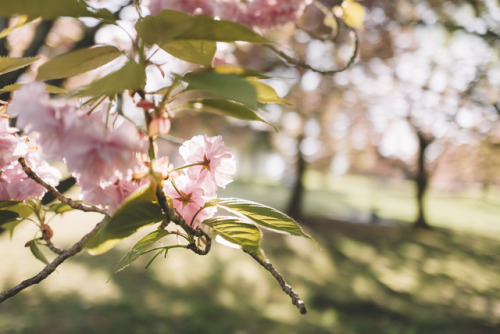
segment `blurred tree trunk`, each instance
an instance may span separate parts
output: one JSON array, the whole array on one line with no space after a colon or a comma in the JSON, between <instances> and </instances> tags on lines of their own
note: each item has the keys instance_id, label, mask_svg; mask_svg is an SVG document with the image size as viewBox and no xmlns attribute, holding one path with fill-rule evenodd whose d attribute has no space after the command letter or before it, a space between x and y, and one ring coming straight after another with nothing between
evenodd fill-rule
<instances>
[{"instance_id":1,"label":"blurred tree trunk","mask_svg":"<svg viewBox=\"0 0 500 334\"><path fill-rule=\"evenodd\" d=\"M294 185L293 184L292 193L290 199L289 199L286 211L288 215L297 220L302 219L302 206L305 189L304 182L304 178L307 165L300 147L304 137L303 135L300 135L298 139L297 146L297 155Z\"/></svg>"},{"instance_id":2,"label":"blurred tree trunk","mask_svg":"<svg viewBox=\"0 0 500 334\"><path fill-rule=\"evenodd\" d=\"M416 221L414 226L418 228L429 229L431 228L427 221L425 213L425 204L424 202L426 193L428 188L429 180L429 175L426 168L425 159L425 154L426 150L433 140L433 138L429 138L425 136L422 132L417 130L416 132L418 140L418 145L417 170L414 179L416 185L417 215Z\"/></svg>"}]
</instances>

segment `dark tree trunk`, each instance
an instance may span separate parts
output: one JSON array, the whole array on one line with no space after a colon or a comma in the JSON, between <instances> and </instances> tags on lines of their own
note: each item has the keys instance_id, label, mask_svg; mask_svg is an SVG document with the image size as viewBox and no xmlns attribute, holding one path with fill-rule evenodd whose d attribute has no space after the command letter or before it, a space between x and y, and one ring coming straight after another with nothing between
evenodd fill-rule
<instances>
[{"instance_id":1,"label":"dark tree trunk","mask_svg":"<svg viewBox=\"0 0 500 334\"><path fill-rule=\"evenodd\" d=\"M286 213L296 220L302 219L302 206L305 189L304 184L304 177L307 166L307 164L302 153L300 149L300 145L303 139L303 136L300 136L298 140L297 149L297 156L295 178L291 196L288 203Z\"/></svg>"},{"instance_id":2,"label":"dark tree trunk","mask_svg":"<svg viewBox=\"0 0 500 334\"><path fill-rule=\"evenodd\" d=\"M425 205L424 201L426 193L428 188L429 180L429 175L426 169L425 158L425 153L428 146L432 143L433 139L427 138L424 134L417 130L418 144L419 142L418 154L417 171L414 179L416 186L417 213L417 217L414 226L418 228L429 229L431 228L427 221L425 213Z\"/></svg>"}]
</instances>

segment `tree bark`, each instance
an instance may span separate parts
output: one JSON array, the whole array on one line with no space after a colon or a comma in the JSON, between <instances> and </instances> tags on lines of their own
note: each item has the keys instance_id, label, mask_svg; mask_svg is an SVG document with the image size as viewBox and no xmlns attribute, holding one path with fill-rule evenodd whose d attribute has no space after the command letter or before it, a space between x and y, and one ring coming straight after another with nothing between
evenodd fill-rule
<instances>
[{"instance_id":1,"label":"tree bark","mask_svg":"<svg viewBox=\"0 0 500 334\"><path fill-rule=\"evenodd\" d=\"M428 223L426 218L425 201L425 196L428 188L429 180L429 175L426 168L425 159L425 153L428 146L432 143L433 139L427 138L424 134L419 131L416 131L419 145L418 150L418 154L417 171L414 179L416 187L417 215L416 221L413 223L416 228L430 229L431 227Z\"/></svg>"},{"instance_id":2,"label":"tree bark","mask_svg":"<svg viewBox=\"0 0 500 334\"><path fill-rule=\"evenodd\" d=\"M302 206L304 194L305 190L304 181L305 172L307 168L307 164L302 153L300 149L300 145L304 138L302 134L298 139L297 148L297 156L295 176L294 184L292 190L291 196L288 202L287 209L286 211L288 215L297 220L302 219Z\"/></svg>"}]
</instances>

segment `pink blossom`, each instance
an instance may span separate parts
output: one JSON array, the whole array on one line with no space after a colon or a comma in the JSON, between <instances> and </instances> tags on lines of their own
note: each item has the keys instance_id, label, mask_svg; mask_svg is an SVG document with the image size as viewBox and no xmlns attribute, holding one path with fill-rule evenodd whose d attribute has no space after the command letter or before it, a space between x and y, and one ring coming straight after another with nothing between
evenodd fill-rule
<instances>
[{"instance_id":1,"label":"pink blossom","mask_svg":"<svg viewBox=\"0 0 500 334\"><path fill-rule=\"evenodd\" d=\"M21 165L17 162L15 162L3 171L0 176L0 200L13 200L22 201L42 197L46 190L46 189L35 181L29 178L23 170ZM38 151L28 153L25 157L27 165L44 180L44 181L53 186L57 185L61 177L60 173L56 168L52 167L46 162L41 159L41 153Z\"/></svg>"},{"instance_id":2,"label":"pink blossom","mask_svg":"<svg viewBox=\"0 0 500 334\"><path fill-rule=\"evenodd\" d=\"M19 157L27 152L27 146L22 139L16 133L18 130L9 126L9 118L0 118L0 171L16 161Z\"/></svg>"},{"instance_id":3,"label":"pink blossom","mask_svg":"<svg viewBox=\"0 0 500 334\"><path fill-rule=\"evenodd\" d=\"M87 179L97 184L101 181L108 181L117 177L123 177L131 173L132 169L137 165L136 152L145 152L146 148L145 138L141 138L135 126L126 122L116 128L106 127L105 120L107 112L107 106L102 104L89 116L84 108L78 109L68 102L51 100L42 83L33 83L25 86L15 93L8 109L11 114L17 116L18 126L26 132L35 131L39 133L39 141L45 153L64 160L67 164L69 171L81 178Z\"/></svg>"},{"instance_id":4,"label":"pink blossom","mask_svg":"<svg viewBox=\"0 0 500 334\"><path fill-rule=\"evenodd\" d=\"M149 6L150 11L152 15L156 15L163 9L171 9L185 12L192 15L200 15L217 16L223 19L238 22L256 28L268 28L296 21L301 16L308 1L306 0L248 0L244 1L240 0L186 0L182 1L170 0L151 0Z\"/></svg>"},{"instance_id":5,"label":"pink blossom","mask_svg":"<svg viewBox=\"0 0 500 334\"><path fill-rule=\"evenodd\" d=\"M16 125L21 129L27 133L34 131L40 133L39 142L46 154L58 156L63 152L68 150L68 140L75 134L74 130L78 127L78 115L74 106L64 102L51 100L42 83L33 83L23 86L20 90L15 92L8 108L10 114L17 117Z\"/></svg>"},{"instance_id":6,"label":"pink blossom","mask_svg":"<svg viewBox=\"0 0 500 334\"><path fill-rule=\"evenodd\" d=\"M135 152L144 151L145 147L144 143L139 136L135 126L127 122L123 124L113 131L105 129L103 125L96 122L88 122L82 124L82 129L69 140L72 144L70 149L63 154L70 171L74 173L80 178L96 183L102 180L107 181L117 177L125 177L132 173L133 169L138 165L138 160Z\"/></svg>"},{"instance_id":7,"label":"pink blossom","mask_svg":"<svg viewBox=\"0 0 500 334\"><path fill-rule=\"evenodd\" d=\"M224 146L222 136L209 137L205 135L204 136L198 135L187 141L180 147L179 151L186 163L190 165L195 164L199 164L187 168L186 173L190 179L194 181L208 193L216 193L217 186L224 188L228 183L232 182L233 176L236 170L235 160L230 150Z\"/></svg>"},{"instance_id":8,"label":"pink blossom","mask_svg":"<svg viewBox=\"0 0 500 334\"><path fill-rule=\"evenodd\" d=\"M172 180L174 181L175 187L169 182L165 182L164 190L167 195L172 199L174 208L181 217L190 225L194 228L196 228L200 222L212 217L215 213L216 209L215 207L209 207L202 209L208 200L215 198L212 196L208 196L198 184L184 175L182 175Z\"/></svg>"},{"instance_id":9,"label":"pink blossom","mask_svg":"<svg viewBox=\"0 0 500 334\"><path fill-rule=\"evenodd\" d=\"M103 208L111 215L121 204L126 198L141 186L142 186L148 182L144 179L139 182L131 180L117 180L112 183L102 183L98 184L90 183L78 183L82 188L80 195L84 202L90 204L97 205Z\"/></svg>"},{"instance_id":10,"label":"pink blossom","mask_svg":"<svg viewBox=\"0 0 500 334\"><path fill-rule=\"evenodd\" d=\"M149 8L151 15L156 16L161 10L166 9L175 10L185 12L191 15L202 15L213 16L214 2L213 0L154 0L150 0L149 4Z\"/></svg>"}]
</instances>

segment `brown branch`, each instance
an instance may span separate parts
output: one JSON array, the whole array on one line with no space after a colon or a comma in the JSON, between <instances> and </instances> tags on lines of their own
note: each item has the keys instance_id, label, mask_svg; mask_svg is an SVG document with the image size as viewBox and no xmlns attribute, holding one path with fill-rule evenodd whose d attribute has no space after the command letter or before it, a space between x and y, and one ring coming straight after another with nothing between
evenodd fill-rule
<instances>
[{"instance_id":1,"label":"brown branch","mask_svg":"<svg viewBox=\"0 0 500 334\"><path fill-rule=\"evenodd\" d=\"M18 160L22 167L25 173L32 179L44 187L60 201L66 204L75 209L80 210L86 212L95 212L107 215L106 211L96 206L92 206L80 203L78 203L71 199L66 197L59 192L56 188L47 183L30 168L26 163L24 157L20 157Z\"/></svg>"},{"instance_id":2,"label":"brown branch","mask_svg":"<svg viewBox=\"0 0 500 334\"><path fill-rule=\"evenodd\" d=\"M329 75L345 71L347 69L353 64L357 56L359 47L359 40L358 36L352 27L346 26L349 31L354 43L353 51L349 60L343 67L337 69L331 70L321 70L314 67L307 63L292 57L283 52L279 50L275 47L271 45L265 45L288 63L299 67L304 68L323 75Z\"/></svg>"},{"instance_id":3,"label":"brown branch","mask_svg":"<svg viewBox=\"0 0 500 334\"><path fill-rule=\"evenodd\" d=\"M61 255L66 250L59 248L53 244L50 238L44 233L42 237L42 241L43 239L46 243L46 246L53 252L59 255Z\"/></svg>"},{"instance_id":4,"label":"brown branch","mask_svg":"<svg viewBox=\"0 0 500 334\"><path fill-rule=\"evenodd\" d=\"M184 229L188 234L195 236L199 238L199 240L204 240L205 247L201 250L195 242L191 243L186 247L199 255L204 255L208 254L211 248L211 238L199 228L195 229L188 225L183 218L176 214L173 208L167 204L168 202L162 186L162 182L159 182L156 189L156 193L158 202L164 213L166 217L168 222L172 222Z\"/></svg>"},{"instance_id":5,"label":"brown branch","mask_svg":"<svg viewBox=\"0 0 500 334\"><path fill-rule=\"evenodd\" d=\"M0 294L0 303L13 296L32 285L39 283L50 275L61 264L67 259L75 255L81 251L85 242L97 233L100 229L102 225L110 216L106 216L88 233L79 241L70 248L64 251L55 259L43 269L36 275L22 282L14 287L10 289L6 290Z\"/></svg>"},{"instance_id":6,"label":"brown branch","mask_svg":"<svg viewBox=\"0 0 500 334\"><path fill-rule=\"evenodd\" d=\"M244 250L244 252L248 254L253 258L263 267L273 275L273 276L278 282L284 292L291 297L293 304L297 306L301 314L306 314L307 310L303 301L298 294L293 289L285 280L284 278L270 262L269 260L263 260L256 254L252 252Z\"/></svg>"}]
</instances>

